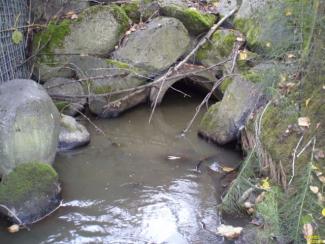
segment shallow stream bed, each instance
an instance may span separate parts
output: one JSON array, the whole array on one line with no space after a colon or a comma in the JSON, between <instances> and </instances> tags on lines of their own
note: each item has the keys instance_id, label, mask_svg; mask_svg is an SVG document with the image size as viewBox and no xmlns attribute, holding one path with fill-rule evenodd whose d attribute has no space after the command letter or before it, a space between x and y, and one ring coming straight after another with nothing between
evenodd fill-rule
<instances>
[{"instance_id":1,"label":"shallow stream bed","mask_svg":"<svg viewBox=\"0 0 325 244\"><path fill-rule=\"evenodd\" d=\"M4 229L0 231L0 243L22 243L26 244L43 243L206 243L223 243L223 239L212 234L203 227L203 222L209 230L215 230L221 221L217 210L222 186L218 182L219 176L206 170L207 162L200 173L195 170L198 160L213 155L215 160L232 167L238 163L241 156L233 151L219 148L197 137L196 123L189 134L185 137L178 136L193 114L197 105L202 99L198 97L185 99L179 95L170 95L155 113L152 123L148 125L148 120L150 113L148 106L142 106L124 114L120 118L109 120L95 120L96 125L106 133L106 137L96 131L92 126L88 125L92 138L91 145L76 151L58 154L55 165L62 183L64 201L63 206L51 216L39 223L32 226L30 231L21 231L15 234L7 234ZM168 156L176 156L182 158L177 160L168 160Z\"/></svg>"}]
</instances>

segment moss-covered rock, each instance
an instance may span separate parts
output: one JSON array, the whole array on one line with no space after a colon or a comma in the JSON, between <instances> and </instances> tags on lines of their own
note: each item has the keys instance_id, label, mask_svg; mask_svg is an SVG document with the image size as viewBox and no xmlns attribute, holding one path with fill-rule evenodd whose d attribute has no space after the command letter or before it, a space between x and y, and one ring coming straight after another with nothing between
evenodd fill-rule
<instances>
[{"instance_id":1,"label":"moss-covered rock","mask_svg":"<svg viewBox=\"0 0 325 244\"><path fill-rule=\"evenodd\" d=\"M54 78L47 81L44 85L44 87L50 95L56 95L71 96L71 100L70 98L68 102L66 98L65 100L55 99L54 102L60 112L69 115L74 116L78 114L78 111L82 111L86 102L86 98L72 98L75 96L84 95L84 91L82 85L77 80L64 78Z\"/></svg>"},{"instance_id":2,"label":"moss-covered rock","mask_svg":"<svg viewBox=\"0 0 325 244\"><path fill-rule=\"evenodd\" d=\"M232 141L238 137L240 129L244 126L249 116L261 103L263 95L259 87L241 77L237 76L234 80L228 87L220 104L219 103L210 107L208 111L204 116L199 127L199 134L204 137L212 141L222 145Z\"/></svg>"},{"instance_id":3,"label":"moss-covered rock","mask_svg":"<svg viewBox=\"0 0 325 244\"><path fill-rule=\"evenodd\" d=\"M208 66L214 65L222 61L223 61L231 55L233 48L237 38L240 34L234 30L222 29L221 30L217 30L212 36L209 42L206 42L198 51L196 55L196 60L202 64Z\"/></svg>"},{"instance_id":4,"label":"moss-covered rock","mask_svg":"<svg viewBox=\"0 0 325 244\"><path fill-rule=\"evenodd\" d=\"M74 20L64 20L57 22L50 21L46 29L36 34L33 40L33 52L37 57L34 74L42 80L47 80L53 77L70 77L74 74L70 72L76 68L72 65L68 65L71 63L71 56L82 55L92 55L107 56L114 48L129 26L129 19L123 9L113 4L108 6L94 6L85 10Z\"/></svg>"},{"instance_id":5,"label":"moss-covered rock","mask_svg":"<svg viewBox=\"0 0 325 244\"><path fill-rule=\"evenodd\" d=\"M195 8L188 8L185 2L183 2L180 0L165 0L160 3L160 11L162 15L169 17L173 17L179 19L192 35L197 35L201 33L210 29L217 19L215 15L207 13L204 13L199 10Z\"/></svg>"},{"instance_id":6,"label":"moss-covered rock","mask_svg":"<svg viewBox=\"0 0 325 244\"><path fill-rule=\"evenodd\" d=\"M31 80L12 80L0 85L0 175L5 175L9 173L16 167L21 164L32 161L40 161L46 163L53 163L57 148L59 128L59 114L57 109L43 87Z\"/></svg>"},{"instance_id":7,"label":"moss-covered rock","mask_svg":"<svg viewBox=\"0 0 325 244\"><path fill-rule=\"evenodd\" d=\"M133 22L137 23L141 21L142 20L143 22L147 20L154 15L154 13L158 11L159 10L159 6L157 1L153 0L144 0L146 1L140 0L132 0L131 2L123 3L121 7L126 13Z\"/></svg>"},{"instance_id":8,"label":"moss-covered rock","mask_svg":"<svg viewBox=\"0 0 325 244\"><path fill-rule=\"evenodd\" d=\"M147 24L145 30L138 30L130 34L126 42L117 50L113 54L113 58L126 63L143 70L146 70L148 75L166 70L171 65L176 62L179 57L185 53L189 44L190 40L188 32L182 23L178 20L174 18L158 17Z\"/></svg>"},{"instance_id":9,"label":"moss-covered rock","mask_svg":"<svg viewBox=\"0 0 325 244\"><path fill-rule=\"evenodd\" d=\"M59 198L60 188L58 181L58 176L55 170L48 164L33 162L35 163L27 163L20 165L1 181L0 186L0 211L5 215L13 222L17 224L30 224L44 216L56 207L59 203L60 197ZM7 211L8 209L15 214L17 218L14 217Z\"/></svg>"},{"instance_id":10,"label":"moss-covered rock","mask_svg":"<svg viewBox=\"0 0 325 244\"><path fill-rule=\"evenodd\" d=\"M259 1L249 0L243 0L240 8L234 19L234 24L236 28L245 34L249 48L254 51L265 56L272 57L277 57L287 51L294 47L295 43L297 43L295 31L295 25L293 24L294 16L286 14L285 10L292 5L296 5L295 1L275 1L263 0Z\"/></svg>"}]
</instances>

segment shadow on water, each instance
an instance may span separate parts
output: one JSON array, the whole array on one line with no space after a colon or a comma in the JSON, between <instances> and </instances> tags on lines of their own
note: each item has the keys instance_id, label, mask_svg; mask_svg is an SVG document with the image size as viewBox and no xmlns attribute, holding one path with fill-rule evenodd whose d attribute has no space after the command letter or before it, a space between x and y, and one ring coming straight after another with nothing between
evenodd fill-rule
<instances>
[{"instance_id":1,"label":"shadow on water","mask_svg":"<svg viewBox=\"0 0 325 244\"><path fill-rule=\"evenodd\" d=\"M192 95L191 99L183 98L182 95L169 92L162 105L158 108L150 125L148 123L150 112L149 106L142 106L128 112L116 119L108 120L95 120L94 122L107 134L108 138L96 132L94 128L88 125L92 138L91 144L87 147L76 151L59 154L56 159L55 166L60 176L63 188L64 206L46 220L33 226L30 232L24 231L11 235L0 231L0 243L166 243L223 243L223 239L214 235L202 228L202 222L211 230L215 230L221 220L218 214L217 206L220 201L220 194L223 189L219 179L219 174L210 172L206 169L209 164L215 162L220 162L230 167L235 167L240 160L240 155L234 151L217 147L207 143L199 138L196 133L197 121L190 132L185 138L177 136L185 127L203 97ZM195 168L199 160L210 155L214 155L213 160L205 164L201 173L196 172ZM169 160L167 156L175 156L176 160Z\"/></svg>"}]
</instances>

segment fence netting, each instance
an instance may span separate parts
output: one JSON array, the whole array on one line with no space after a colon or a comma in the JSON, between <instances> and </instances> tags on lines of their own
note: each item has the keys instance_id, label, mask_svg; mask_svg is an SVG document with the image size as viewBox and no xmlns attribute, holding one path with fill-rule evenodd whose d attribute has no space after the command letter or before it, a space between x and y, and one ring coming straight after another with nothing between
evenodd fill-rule
<instances>
[{"instance_id":1,"label":"fence netting","mask_svg":"<svg viewBox=\"0 0 325 244\"><path fill-rule=\"evenodd\" d=\"M13 34L15 30L19 31L24 34L26 28L24 28L28 23L29 15L28 0L0 0L0 83L16 78L26 78L29 76L27 63L25 62L26 58L25 52L27 44L25 36L23 38L19 43L13 43Z\"/></svg>"}]
</instances>

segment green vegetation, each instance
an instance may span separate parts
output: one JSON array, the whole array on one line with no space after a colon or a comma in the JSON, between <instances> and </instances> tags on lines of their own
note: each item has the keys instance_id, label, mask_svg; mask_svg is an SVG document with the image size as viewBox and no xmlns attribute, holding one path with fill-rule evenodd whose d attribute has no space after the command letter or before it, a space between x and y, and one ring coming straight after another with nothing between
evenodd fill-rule
<instances>
[{"instance_id":1,"label":"green vegetation","mask_svg":"<svg viewBox=\"0 0 325 244\"><path fill-rule=\"evenodd\" d=\"M0 184L0 202L8 204L14 204L24 200L28 198L32 194L44 193L53 187L53 184L57 182L58 176L56 172L51 165L42 163L38 163L30 163L22 164L18 166L7 176L3 180Z\"/></svg>"}]
</instances>

